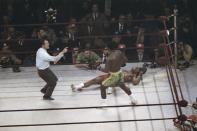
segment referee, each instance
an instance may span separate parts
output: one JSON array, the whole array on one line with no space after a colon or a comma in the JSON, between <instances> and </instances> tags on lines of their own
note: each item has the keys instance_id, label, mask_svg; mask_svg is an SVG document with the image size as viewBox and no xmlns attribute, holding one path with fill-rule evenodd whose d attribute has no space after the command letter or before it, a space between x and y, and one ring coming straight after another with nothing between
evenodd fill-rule
<instances>
[{"instance_id":1,"label":"referee","mask_svg":"<svg viewBox=\"0 0 197 131\"><path fill-rule=\"evenodd\" d=\"M64 52L65 53L68 51L67 48L65 48L56 56L52 56L48 54L47 49L49 49L49 41L47 39L43 39L42 41L41 39L41 48L39 48L36 54L36 66L38 71L38 75L47 83L41 90L42 93L44 94L43 99L44 100L55 100L51 96L58 80L57 76L49 69L50 64L50 60L51 61L55 63L56 63L64 56Z\"/></svg>"}]
</instances>

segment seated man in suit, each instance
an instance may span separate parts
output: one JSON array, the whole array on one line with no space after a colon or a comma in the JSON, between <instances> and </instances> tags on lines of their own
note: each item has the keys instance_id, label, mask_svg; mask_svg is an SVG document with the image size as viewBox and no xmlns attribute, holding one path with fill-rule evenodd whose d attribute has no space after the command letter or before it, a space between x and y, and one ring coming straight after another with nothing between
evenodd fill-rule
<instances>
[{"instance_id":1,"label":"seated man in suit","mask_svg":"<svg viewBox=\"0 0 197 131\"><path fill-rule=\"evenodd\" d=\"M111 25L113 26L112 29L113 32L118 32L120 34L128 34L129 33L128 28L128 27L125 21L126 19L124 15L122 14L121 14L118 19L118 22L117 22Z\"/></svg>"}]
</instances>

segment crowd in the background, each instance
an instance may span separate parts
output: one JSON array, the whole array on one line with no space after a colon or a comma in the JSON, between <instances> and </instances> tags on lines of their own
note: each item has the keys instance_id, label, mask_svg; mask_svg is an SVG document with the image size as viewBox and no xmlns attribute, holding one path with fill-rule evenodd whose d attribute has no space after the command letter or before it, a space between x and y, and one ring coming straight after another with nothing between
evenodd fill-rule
<instances>
[{"instance_id":1,"label":"crowd in the background","mask_svg":"<svg viewBox=\"0 0 197 131\"><path fill-rule=\"evenodd\" d=\"M2 16L1 25L1 29L0 36L1 42L0 46L2 49L5 45L8 48L13 51L34 51L40 47L39 40L47 37L54 55L60 50L64 48L64 47L68 47L71 52L65 56L65 61L68 62L73 63L72 52L80 51L80 49L103 49L107 47L112 50L117 48L119 44L124 44L128 47L133 47L136 43L136 37L119 36L122 35L127 35L137 33L139 28L145 28L145 33L157 32L162 29L163 29L163 25L159 22L137 22L139 23L132 22L132 19L137 19L156 18L161 15L169 16L173 11L173 6L168 2L160 2L160 9L159 6L153 6L152 11L146 11L141 9L137 10L131 5L133 9L128 9L124 12L118 11L121 9L112 9L111 17L105 13L101 11L103 5L95 4L89 4L89 1L84 1L82 5L83 5L83 10L76 11L79 16L75 15L69 17L67 16L61 16L66 12L61 12L64 8L58 8L57 18L57 22L67 22L70 24L63 25L59 25L27 26L6 26L12 24L24 24L43 23L47 24L45 15L43 14L44 10L40 9L34 9L31 5L31 1L19 2L16 4L10 0L7 2L6 13ZM179 31L180 40L186 43L191 44L191 37L190 33L192 32L192 21L190 15L185 11L181 11L179 15L178 25L180 26ZM18 54L17 57L19 57L24 65L30 65L34 63L34 55L28 53L25 55ZM144 42L145 46L155 46L161 41L154 36L146 36ZM18 12L19 16L15 16L15 9L16 5L22 8ZM182 4L177 5L183 10L187 10L188 6L184 6L188 4ZM173 26L172 20L168 21L169 28ZM101 56L103 51L96 51ZM45 3L40 2L43 7ZM64 17L69 20L65 21ZM73 3L77 7L77 3ZM95 37L91 38L91 36L99 36ZM127 52L127 55L131 54ZM110 36L112 37L105 37Z\"/></svg>"}]
</instances>

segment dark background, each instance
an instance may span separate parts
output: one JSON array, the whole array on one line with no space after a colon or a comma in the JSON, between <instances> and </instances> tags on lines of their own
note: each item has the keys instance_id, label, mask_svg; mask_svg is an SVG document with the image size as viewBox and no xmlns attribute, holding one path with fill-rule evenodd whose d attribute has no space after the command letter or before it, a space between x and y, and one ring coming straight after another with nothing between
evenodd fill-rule
<instances>
[{"instance_id":1,"label":"dark background","mask_svg":"<svg viewBox=\"0 0 197 131\"><path fill-rule=\"evenodd\" d=\"M71 17L77 18L78 21L85 16L91 10L91 6L93 3L97 3L101 12L105 12L104 11L105 0L0 0L0 22L2 25L2 17L6 15L10 16L9 24L26 24L39 23L43 23L45 19L44 18L43 11L47 9L50 5L58 10L57 16L57 22L68 22ZM196 14L197 10L196 6L197 2L196 0L112 0L112 12L110 18L116 17L120 14L125 13L132 12L134 19L143 18L145 14L150 14L155 16L165 15L165 9L168 8L172 14L174 6L176 5L178 9L178 22L181 17L184 19L185 16L189 17L190 19L189 23L187 23L190 27L189 37L187 36L185 41L193 47L196 53L197 47L196 43L197 29L197 16ZM185 36L178 29L180 35L178 36L178 40L182 40ZM180 29L182 25L179 23L179 29Z\"/></svg>"}]
</instances>

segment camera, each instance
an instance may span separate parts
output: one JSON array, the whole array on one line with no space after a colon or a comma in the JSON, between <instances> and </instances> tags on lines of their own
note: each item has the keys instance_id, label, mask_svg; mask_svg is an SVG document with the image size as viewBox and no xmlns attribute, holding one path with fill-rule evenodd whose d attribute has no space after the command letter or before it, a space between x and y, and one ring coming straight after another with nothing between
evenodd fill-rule
<instances>
[{"instance_id":1,"label":"camera","mask_svg":"<svg viewBox=\"0 0 197 131\"><path fill-rule=\"evenodd\" d=\"M0 65L3 67L1 68L6 68L10 63L10 59L11 58L7 57L4 56L0 58Z\"/></svg>"}]
</instances>

